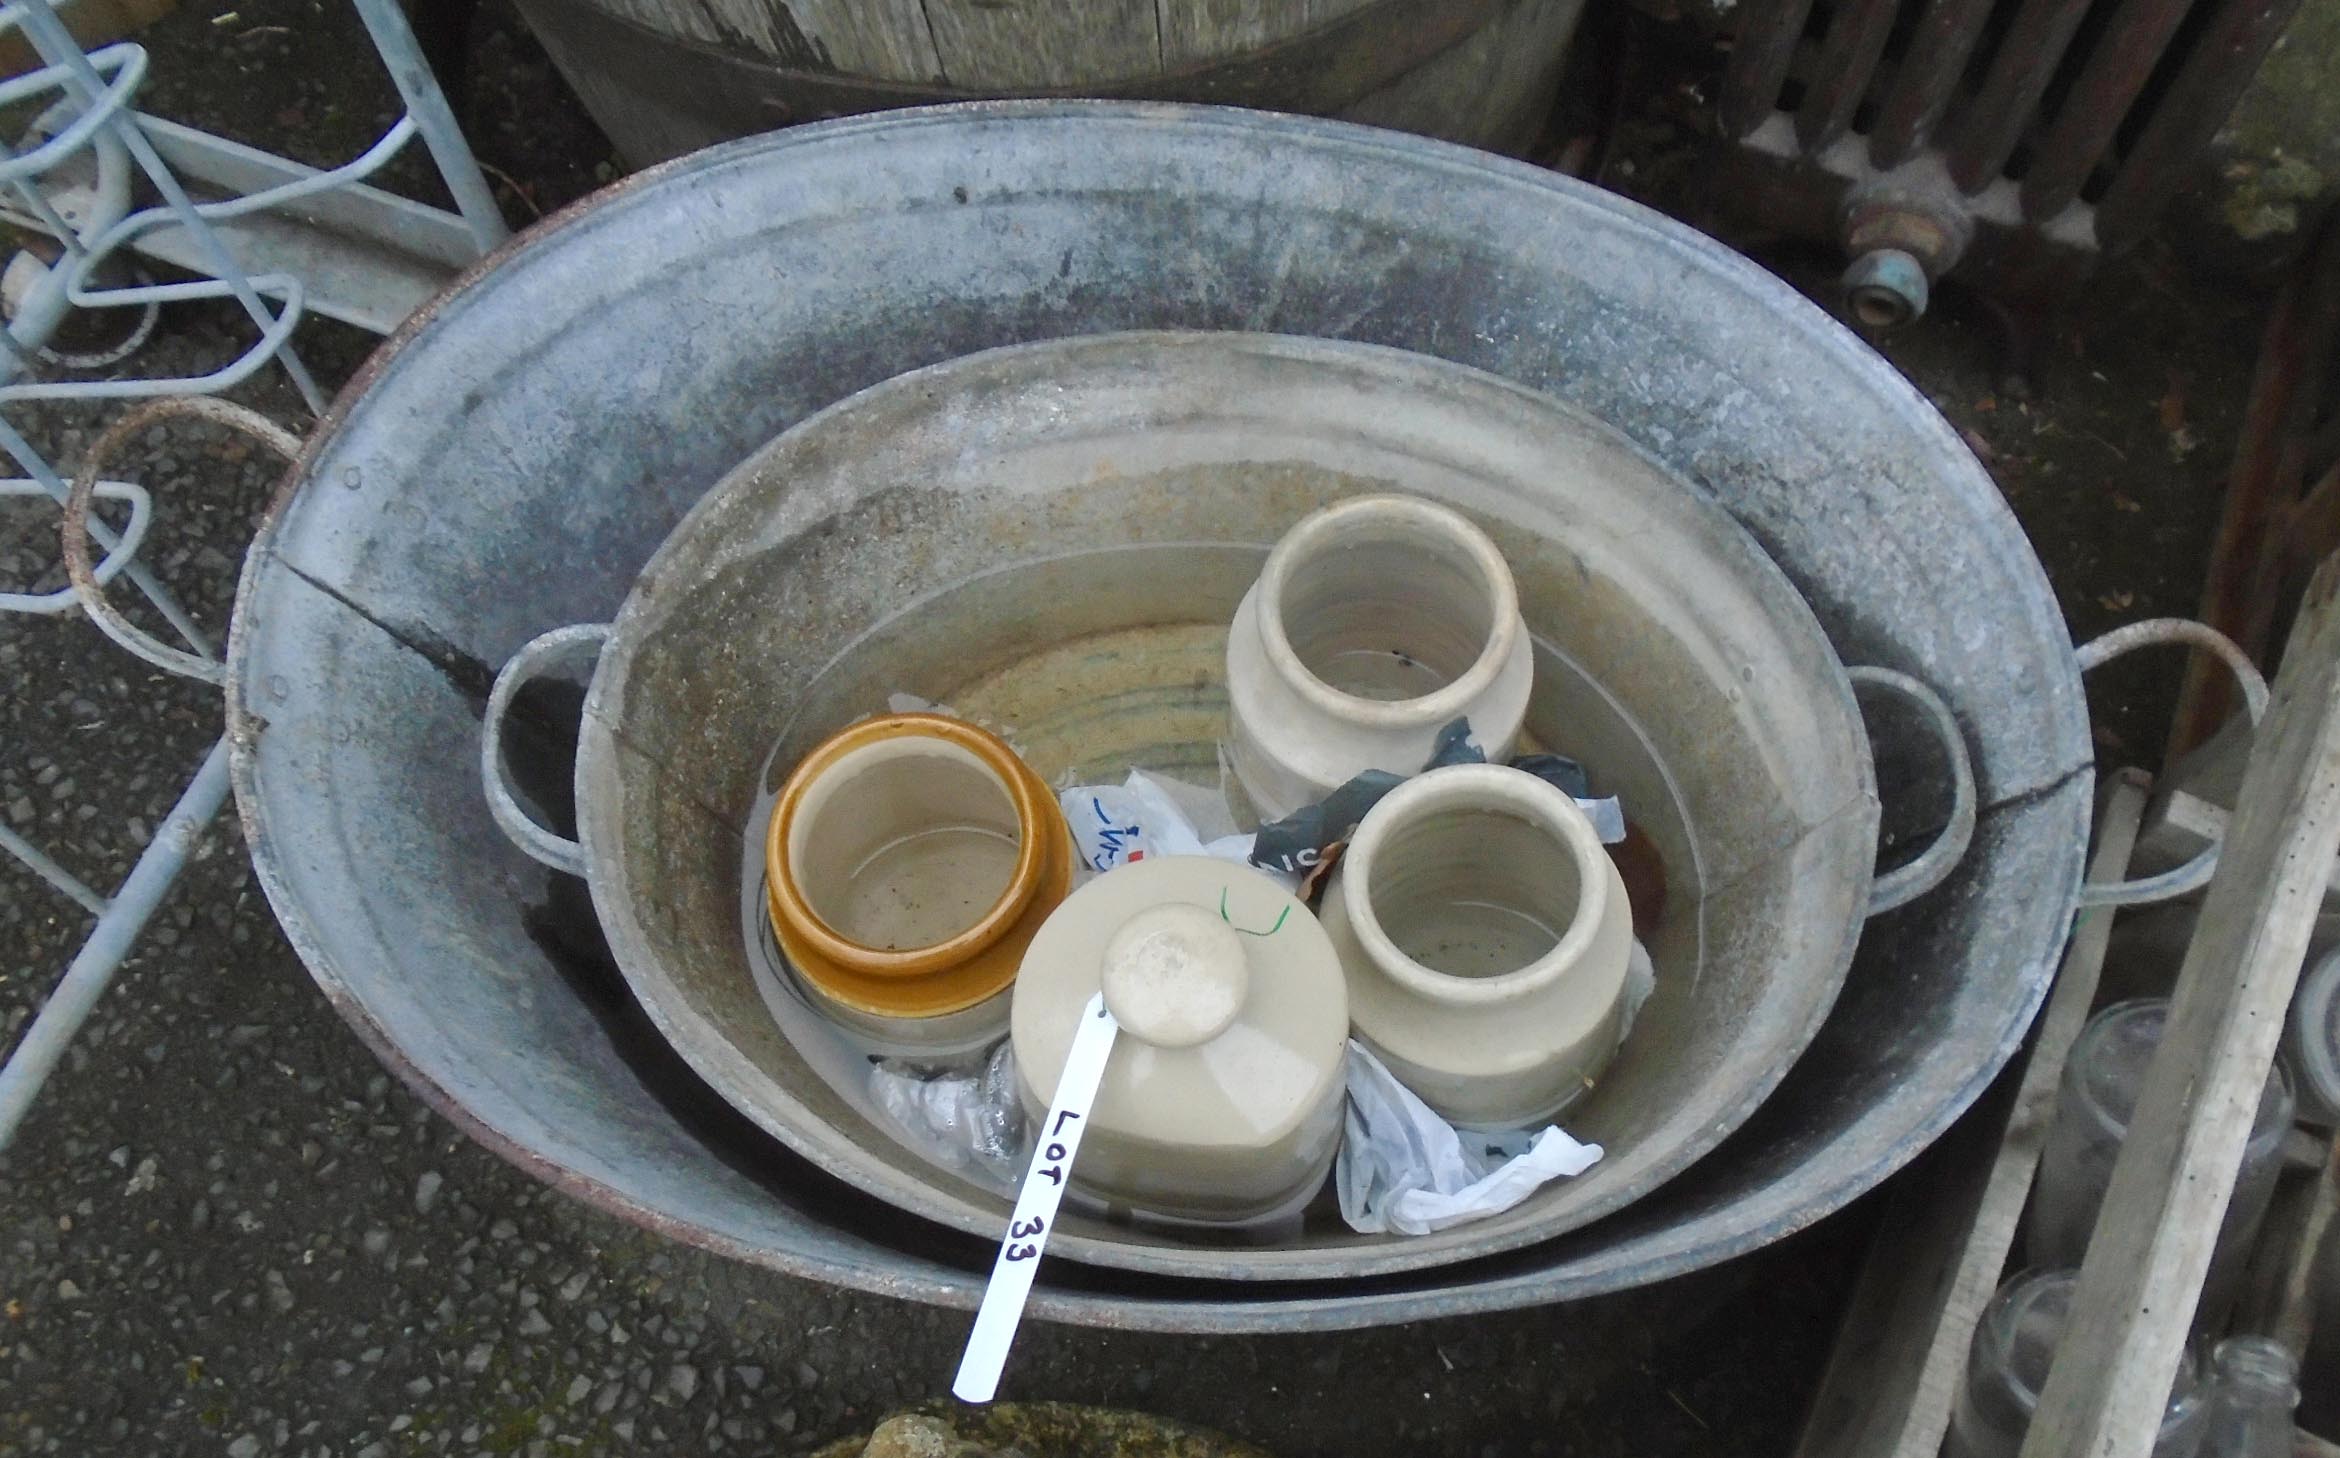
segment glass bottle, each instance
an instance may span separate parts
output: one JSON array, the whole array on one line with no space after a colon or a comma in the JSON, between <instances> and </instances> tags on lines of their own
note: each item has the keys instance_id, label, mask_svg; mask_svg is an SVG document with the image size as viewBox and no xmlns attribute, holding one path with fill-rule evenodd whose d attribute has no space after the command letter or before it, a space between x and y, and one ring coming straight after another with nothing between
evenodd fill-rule
<instances>
[{"instance_id":1,"label":"glass bottle","mask_svg":"<svg viewBox=\"0 0 2340 1458\"><path fill-rule=\"evenodd\" d=\"M1953 1415L1945 1458L2017 1458L2065 1325L2078 1274L2073 1270L2027 1271L2010 1278L1993 1297L1977 1325L1968 1368ZM2152 1458L2197 1458L2208 1413L2199 1365L2191 1347L2184 1352L2152 1452Z\"/></svg>"},{"instance_id":2,"label":"glass bottle","mask_svg":"<svg viewBox=\"0 0 2340 1458\"><path fill-rule=\"evenodd\" d=\"M2202 1458L2291 1458L2296 1440L2292 1412L2300 1397L2297 1387L2298 1364L2290 1351L2271 1337L2244 1334L2221 1341L2213 1352L2213 1376Z\"/></svg>"},{"instance_id":3,"label":"glass bottle","mask_svg":"<svg viewBox=\"0 0 2340 1458\"><path fill-rule=\"evenodd\" d=\"M2059 1089L2056 1112L2045 1143L2025 1227L2025 1258L2036 1267L2078 1267L2087 1247L2150 1062L2163 1034L2169 1009L2167 999L2142 999L2110 1005L2091 1018L2074 1044ZM2218 1319L2232 1300L2280 1171L2283 1140L2293 1122L2295 1102L2287 1076L2278 1064L2262 1094L2238 1177L2212 1256L2197 1317L2201 1324Z\"/></svg>"}]
</instances>

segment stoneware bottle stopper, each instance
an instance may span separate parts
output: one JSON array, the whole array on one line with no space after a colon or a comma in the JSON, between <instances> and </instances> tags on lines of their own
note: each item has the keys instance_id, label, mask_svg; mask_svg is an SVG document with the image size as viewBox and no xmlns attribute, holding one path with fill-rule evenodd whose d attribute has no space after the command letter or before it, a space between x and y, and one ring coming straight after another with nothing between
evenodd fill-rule
<instances>
[{"instance_id":1,"label":"stoneware bottle stopper","mask_svg":"<svg viewBox=\"0 0 2340 1458\"><path fill-rule=\"evenodd\" d=\"M1298 1207L1320 1187L1339 1145L1349 1015L1339 963L1317 920L1276 882L1247 867L1199 856L1145 860L1105 873L1066 899L1029 946L1013 998L1013 1032L1021 1098L1034 1119L1045 1114L1083 1007L1100 989L1120 1028L1072 1178L1078 1192L1109 1207L1177 1221L1239 1224Z\"/></svg>"}]
</instances>

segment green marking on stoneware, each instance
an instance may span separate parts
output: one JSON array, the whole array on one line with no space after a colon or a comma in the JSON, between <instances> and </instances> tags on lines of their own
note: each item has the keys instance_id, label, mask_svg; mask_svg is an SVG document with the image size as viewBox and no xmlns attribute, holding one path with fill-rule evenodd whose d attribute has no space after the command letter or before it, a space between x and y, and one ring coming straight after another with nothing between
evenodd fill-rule
<instances>
[{"instance_id":1,"label":"green marking on stoneware","mask_svg":"<svg viewBox=\"0 0 2340 1458\"><path fill-rule=\"evenodd\" d=\"M1228 899L1232 887L1223 887L1219 911L1223 920L1236 930L1244 934L1260 937L1270 936L1279 931L1289 914L1291 908L1289 902L1283 907L1274 923L1263 931L1254 930L1234 925L1228 911Z\"/></svg>"}]
</instances>

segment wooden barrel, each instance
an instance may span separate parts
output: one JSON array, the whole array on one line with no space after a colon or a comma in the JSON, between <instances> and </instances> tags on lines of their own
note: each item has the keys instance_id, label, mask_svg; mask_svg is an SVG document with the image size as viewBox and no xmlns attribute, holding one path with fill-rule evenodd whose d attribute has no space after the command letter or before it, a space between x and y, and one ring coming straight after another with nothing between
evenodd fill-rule
<instances>
[{"instance_id":1,"label":"wooden barrel","mask_svg":"<svg viewBox=\"0 0 2340 1458\"><path fill-rule=\"evenodd\" d=\"M1553 101L1560 65L1584 0L519 0L520 8L584 103L629 161L642 166L723 140L810 119L912 105L1007 96L1087 96L1196 101L1340 117L1513 152L1532 142Z\"/></svg>"}]
</instances>

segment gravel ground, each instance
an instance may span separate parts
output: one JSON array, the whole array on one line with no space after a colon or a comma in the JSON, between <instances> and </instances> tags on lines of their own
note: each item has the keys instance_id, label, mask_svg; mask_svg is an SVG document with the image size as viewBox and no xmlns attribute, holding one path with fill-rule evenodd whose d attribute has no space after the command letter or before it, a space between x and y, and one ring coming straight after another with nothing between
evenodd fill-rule
<instances>
[{"instance_id":1,"label":"gravel ground","mask_svg":"<svg viewBox=\"0 0 2340 1458\"><path fill-rule=\"evenodd\" d=\"M670 1246L555 1195L466 1142L382 1072L321 1001L254 888L231 817L222 817L0 1168L0 1453L572 1454L797 1453L945 1386L965 1318L794 1282ZM1862 1207L1734 1266L1620 1297L1498 1317L1337 1336L1208 1340L1028 1330L1013 1395L1147 1407L1232 1432L1283 1454L1740 1454L1786 1450L1818 1371L1869 1221ZM1892 353L1983 446L2039 544L2077 628L2191 606L2252 333L2246 304L2190 295L2163 264L2109 280L2045 354L2028 401L2003 391L1988 322L1952 307ZM213 692L143 668L78 619L0 619L0 814L94 886L116 884L220 728ZM348 154L387 113L386 101L320 60L352 40L345 19L310 0L191 6L156 30L156 110L323 160ZM176 428L147 436L117 470L155 491L161 518L147 557L207 625L223 623L243 539L269 488L273 465L222 434ZM517 217L577 194L607 170L606 150L508 14L490 6L473 53L472 128ZM86 932L87 917L13 863L0 863L0 1034L11 1040ZM156 372L213 368L238 347L232 312L175 310L137 367ZM2154 664L2104 686L2107 747L2150 746L2176 672ZM0 514L0 582L56 583L49 511L21 503ZM322 378L345 377L371 341L321 324L303 342ZM20 421L60 459L74 459L94 417L56 409ZM274 378L238 396L298 428L298 400Z\"/></svg>"}]
</instances>

